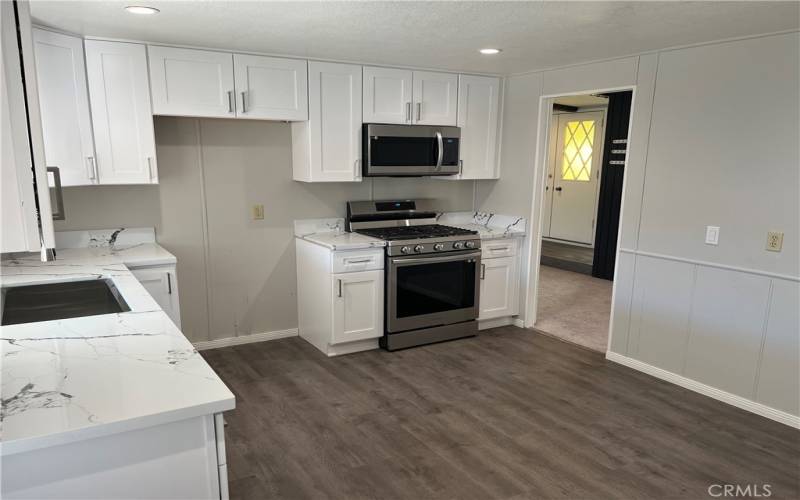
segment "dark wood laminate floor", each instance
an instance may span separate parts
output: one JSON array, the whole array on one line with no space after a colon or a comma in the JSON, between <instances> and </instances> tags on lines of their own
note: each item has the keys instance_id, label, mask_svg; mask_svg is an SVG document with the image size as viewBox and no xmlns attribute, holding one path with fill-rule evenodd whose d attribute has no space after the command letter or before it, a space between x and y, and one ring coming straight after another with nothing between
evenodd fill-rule
<instances>
[{"instance_id":1,"label":"dark wood laminate floor","mask_svg":"<svg viewBox=\"0 0 800 500\"><path fill-rule=\"evenodd\" d=\"M525 498L707 498L710 484L770 484L773 498L800 498L800 432L605 360L603 355L528 330L506 327L483 332L476 338L396 352L374 351L328 359L299 337L202 352L237 397L237 408L227 414L226 441L231 497L235 499L296 498L520 499Z\"/></svg>"}]
</instances>

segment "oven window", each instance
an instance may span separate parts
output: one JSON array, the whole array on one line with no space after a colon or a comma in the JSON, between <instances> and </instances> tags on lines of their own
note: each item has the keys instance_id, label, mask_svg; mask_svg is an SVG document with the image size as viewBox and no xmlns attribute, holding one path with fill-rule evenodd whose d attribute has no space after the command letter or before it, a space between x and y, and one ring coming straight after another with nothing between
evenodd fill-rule
<instances>
[{"instance_id":1,"label":"oven window","mask_svg":"<svg viewBox=\"0 0 800 500\"><path fill-rule=\"evenodd\" d=\"M459 261L403 266L397 267L397 317L401 318L474 307L476 262Z\"/></svg>"},{"instance_id":2,"label":"oven window","mask_svg":"<svg viewBox=\"0 0 800 500\"><path fill-rule=\"evenodd\" d=\"M374 166L430 166L436 164L436 149L438 145L435 138L406 137L372 136L370 140L370 163Z\"/></svg>"}]
</instances>

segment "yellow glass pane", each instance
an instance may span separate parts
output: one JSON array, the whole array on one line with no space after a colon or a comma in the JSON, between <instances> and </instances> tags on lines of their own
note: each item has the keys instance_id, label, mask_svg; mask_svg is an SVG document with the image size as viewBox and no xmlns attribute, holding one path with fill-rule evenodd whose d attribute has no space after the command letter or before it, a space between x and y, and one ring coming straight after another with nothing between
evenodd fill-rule
<instances>
[{"instance_id":1,"label":"yellow glass pane","mask_svg":"<svg viewBox=\"0 0 800 500\"><path fill-rule=\"evenodd\" d=\"M562 180L589 181L591 178L591 169L595 123L595 120L584 120L580 121L571 121L567 123L564 132L564 143L562 157Z\"/></svg>"}]
</instances>

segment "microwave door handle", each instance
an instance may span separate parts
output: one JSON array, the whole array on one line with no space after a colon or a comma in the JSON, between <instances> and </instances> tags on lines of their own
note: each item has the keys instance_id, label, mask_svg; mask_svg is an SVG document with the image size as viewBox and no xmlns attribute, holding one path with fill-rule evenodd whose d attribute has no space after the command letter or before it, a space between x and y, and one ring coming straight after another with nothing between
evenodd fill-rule
<instances>
[{"instance_id":1,"label":"microwave door handle","mask_svg":"<svg viewBox=\"0 0 800 500\"><path fill-rule=\"evenodd\" d=\"M443 138L441 132L437 131L435 134L437 139L438 149L437 162L436 166L436 170L440 170L442 166L443 158Z\"/></svg>"}]
</instances>

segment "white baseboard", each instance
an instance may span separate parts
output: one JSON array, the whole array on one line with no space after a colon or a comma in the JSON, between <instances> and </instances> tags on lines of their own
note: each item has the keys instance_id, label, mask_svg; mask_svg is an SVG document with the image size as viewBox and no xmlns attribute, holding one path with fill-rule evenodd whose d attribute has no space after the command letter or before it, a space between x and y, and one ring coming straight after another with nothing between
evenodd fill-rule
<instances>
[{"instance_id":1,"label":"white baseboard","mask_svg":"<svg viewBox=\"0 0 800 500\"><path fill-rule=\"evenodd\" d=\"M231 346L259 342L267 341L296 336L298 335L298 328L291 329L259 333L234 337L230 337L206 341L193 342L194 347L198 350L204 350Z\"/></svg>"},{"instance_id":2,"label":"white baseboard","mask_svg":"<svg viewBox=\"0 0 800 500\"><path fill-rule=\"evenodd\" d=\"M513 324L518 327L521 328L525 328L524 321L521 319L517 318L514 318Z\"/></svg>"},{"instance_id":3,"label":"white baseboard","mask_svg":"<svg viewBox=\"0 0 800 500\"><path fill-rule=\"evenodd\" d=\"M658 378L731 405L795 428L800 429L800 417L765 405L696 381L617 353L607 351L606 359Z\"/></svg>"},{"instance_id":4,"label":"white baseboard","mask_svg":"<svg viewBox=\"0 0 800 500\"><path fill-rule=\"evenodd\" d=\"M482 330L504 326L511 325L513 322L512 317L506 316L507 317L502 317L485 320L478 320L478 331Z\"/></svg>"}]
</instances>

